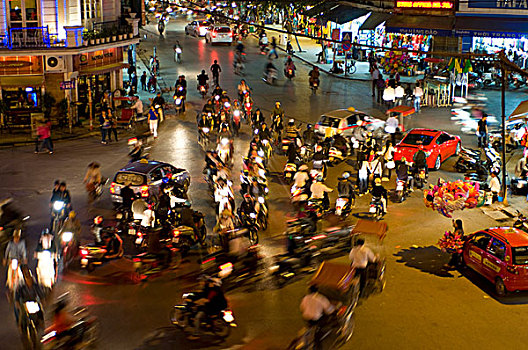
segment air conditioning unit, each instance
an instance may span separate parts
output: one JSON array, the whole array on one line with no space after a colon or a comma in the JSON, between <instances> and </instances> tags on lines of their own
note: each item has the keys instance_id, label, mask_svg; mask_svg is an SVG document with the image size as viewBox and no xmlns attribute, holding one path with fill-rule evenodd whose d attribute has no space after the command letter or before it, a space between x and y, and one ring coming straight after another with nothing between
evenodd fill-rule
<instances>
[{"instance_id":1,"label":"air conditioning unit","mask_svg":"<svg viewBox=\"0 0 528 350\"><path fill-rule=\"evenodd\" d=\"M45 56L45 68L46 72L61 73L65 72L66 69L64 57L62 56Z\"/></svg>"}]
</instances>

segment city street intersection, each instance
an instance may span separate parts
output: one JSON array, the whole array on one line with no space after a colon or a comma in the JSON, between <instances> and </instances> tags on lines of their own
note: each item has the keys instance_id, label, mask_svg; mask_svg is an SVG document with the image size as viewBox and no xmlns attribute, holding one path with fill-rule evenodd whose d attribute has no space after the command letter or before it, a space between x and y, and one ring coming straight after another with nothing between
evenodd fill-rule
<instances>
[{"instance_id":1,"label":"city street intersection","mask_svg":"<svg viewBox=\"0 0 528 350\"><path fill-rule=\"evenodd\" d=\"M528 335L521 330L528 321L528 293L519 293L503 298L495 298L491 284L472 272L444 271L443 266L450 258L435 245L441 235L451 228L451 220L424 206L422 191L417 190L403 203L390 203L385 220L390 228L384 245L387 264L387 285L383 293L362 300L357 310L355 333L343 349L438 349L471 348L490 349L505 348L522 349L528 342ZM73 304L87 306L98 319L100 332L99 349L284 349L303 326L298 304L306 291L306 277L279 290L265 282L231 291L227 295L238 325L224 343L210 343L205 340L189 341L182 332L170 324L169 313L172 306L180 302L182 292L192 290L199 272L200 251L193 251L181 268L140 284L127 283L107 277L81 274L75 271L62 276L53 293L57 295L70 290ZM385 120L385 107L377 104L370 96L370 82L350 81L321 75L321 89L313 96L308 85L309 66L296 61L296 77L290 82L283 77L282 68L285 57L283 51L275 64L279 69L279 80L276 86L267 85L261 79L267 57L259 54L255 38L246 39L247 60L244 77L233 74L234 48L229 46L210 46L202 39L184 35L183 27L191 18L179 18L169 23L165 38L155 35L154 26L147 26L146 37L139 46L143 57L149 57L155 45L159 57L161 74L167 87L173 86L177 77L183 73L188 80L187 112L178 116L171 116L161 125L159 138L152 144L151 159L164 161L188 170L192 179L190 193L195 209L205 213L209 234L215 222L207 185L203 178L204 154L197 143L196 114L204 104L196 89L196 76L216 59L221 66L220 84L233 99L240 79L244 78L252 89L253 107L260 107L267 119L276 100L281 102L288 118L304 123L315 123L321 114L332 109L353 107ZM110 222L113 213L108 191L93 206L89 205L82 181L87 164L95 160L101 164L103 175L110 178L128 161L127 132L122 132L118 143L102 145L96 137L56 143L54 155L35 155L31 146L0 149L0 194L14 198L17 207L30 217L27 240L29 251L34 250L39 232L49 221L48 206L53 180L65 180L72 195L72 203L83 224L83 239L90 240L89 226L94 216L102 215ZM260 234L264 255L270 256L284 250L283 235L286 217L291 215L289 188L280 181L286 157L274 155L270 163L270 227ZM476 136L461 134L459 126L450 121L450 109L424 109L422 113L414 115L410 122L412 127L432 127L462 136L463 145L476 146ZM5 298L0 298L0 313L4 322L0 330L1 350L20 349L20 343L12 308ZM477 208L456 212L454 218L463 219L466 233L499 224ZM235 140L235 163L233 175L238 204L242 198L238 195L241 158L247 153L250 127L244 125L240 137ZM451 158L443 164L439 172L431 172L429 183L436 182L437 178L454 179L462 177L452 169L455 159ZM338 176L345 170L356 173L350 165L344 163L330 169L327 184L334 189ZM491 114L500 115L499 92L487 92ZM507 94L507 113L527 96L521 91ZM183 63L174 63L173 45L178 39L183 47ZM357 200L355 212L366 211L370 198L369 194ZM524 198L511 198L512 205L525 209ZM147 94L141 93L144 104L148 103ZM394 179L384 187L394 189ZM170 101L173 95L165 93L164 98ZM334 192L330 203L336 202Z\"/></svg>"}]
</instances>

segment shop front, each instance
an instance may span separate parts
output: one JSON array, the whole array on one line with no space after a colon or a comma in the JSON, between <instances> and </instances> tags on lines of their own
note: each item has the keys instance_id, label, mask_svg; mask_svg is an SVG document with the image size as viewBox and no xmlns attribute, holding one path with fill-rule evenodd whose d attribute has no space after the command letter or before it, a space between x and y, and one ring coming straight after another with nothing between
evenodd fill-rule
<instances>
[{"instance_id":1,"label":"shop front","mask_svg":"<svg viewBox=\"0 0 528 350\"><path fill-rule=\"evenodd\" d=\"M114 90L122 88L123 74L123 68L127 68L127 64L123 63L123 48L111 48L108 49L85 53L75 56L73 62L74 71L78 72L76 92L79 118L86 120L92 120L100 110L101 106L101 102L105 93L111 94Z\"/></svg>"},{"instance_id":2,"label":"shop front","mask_svg":"<svg viewBox=\"0 0 528 350\"><path fill-rule=\"evenodd\" d=\"M41 56L7 56L5 57L0 57L0 91L1 103L5 112L0 123L1 129L8 129L25 127L29 127L32 123L32 118L41 115L43 103L44 87L43 63Z\"/></svg>"}]
</instances>

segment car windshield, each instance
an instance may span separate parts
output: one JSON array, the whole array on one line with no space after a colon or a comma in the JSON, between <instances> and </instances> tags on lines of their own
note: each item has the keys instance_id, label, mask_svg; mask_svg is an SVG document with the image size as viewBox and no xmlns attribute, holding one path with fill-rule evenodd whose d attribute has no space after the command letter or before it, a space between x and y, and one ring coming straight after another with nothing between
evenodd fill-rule
<instances>
[{"instance_id":1,"label":"car windshield","mask_svg":"<svg viewBox=\"0 0 528 350\"><path fill-rule=\"evenodd\" d=\"M340 120L340 119L335 118L322 115L324 116L321 117L320 124L327 127L338 128Z\"/></svg>"},{"instance_id":2,"label":"car windshield","mask_svg":"<svg viewBox=\"0 0 528 350\"><path fill-rule=\"evenodd\" d=\"M216 28L216 31L220 33L227 33L231 32L231 29L227 27L220 27Z\"/></svg>"},{"instance_id":3,"label":"car windshield","mask_svg":"<svg viewBox=\"0 0 528 350\"><path fill-rule=\"evenodd\" d=\"M139 186L143 184L144 184L145 180L144 176L140 174L132 173L122 172L117 174L114 182L118 184L124 184L129 182L132 186Z\"/></svg>"},{"instance_id":4,"label":"car windshield","mask_svg":"<svg viewBox=\"0 0 528 350\"><path fill-rule=\"evenodd\" d=\"M528 265L528 246L523 246L525 247L512 247L513 259L513 264L518 265Z\"/></svg>"},{"instance_id":5,"label":"car windshield","mask_svg":"<svg viewBox=\"0 0 528 350\"><path fill-rule=\"evenodd\" d=\"M433 139L433 136L429 135L425 135L417 133L410 133L406 135L406 137L402 140L402 144L403 143L411 145L417 145L421 144L425 146L430 145Z\"/></svg>"}]
</instances>

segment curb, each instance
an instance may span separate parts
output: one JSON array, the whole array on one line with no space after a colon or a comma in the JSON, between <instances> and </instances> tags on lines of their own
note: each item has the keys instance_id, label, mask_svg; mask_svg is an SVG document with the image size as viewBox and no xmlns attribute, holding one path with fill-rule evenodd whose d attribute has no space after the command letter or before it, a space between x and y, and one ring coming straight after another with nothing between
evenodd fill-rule
<instances>
[{"instance_id":1,"label":"curb","mask_svg":"<svg viewBox=\"0 0 528 350\"><path fill-rule=\"evenodd\" d=\"M100 133L97 131L90 131L88 132L83 134L77 135L66 136L58 138L54 138L53 141L74 140L86 138L94 136L96 136ZM33 141L26 140L28 141L16 141L10 142L0 143L0 148L17 147L23 146L34 145L36 141L32 140Z\"/></svg>"}]
</instances>

